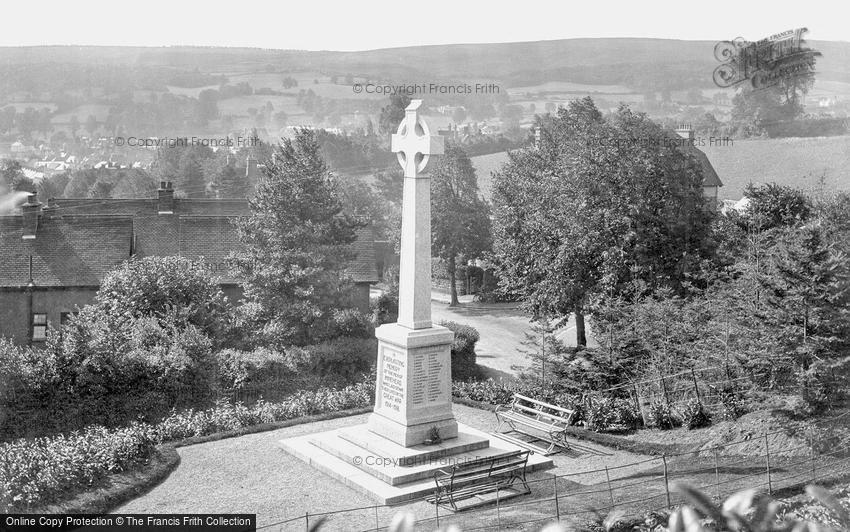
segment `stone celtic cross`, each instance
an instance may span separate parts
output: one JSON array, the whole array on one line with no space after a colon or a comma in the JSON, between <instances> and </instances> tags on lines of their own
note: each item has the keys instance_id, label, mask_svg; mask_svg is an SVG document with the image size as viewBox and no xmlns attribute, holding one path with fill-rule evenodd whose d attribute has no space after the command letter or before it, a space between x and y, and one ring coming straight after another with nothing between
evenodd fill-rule
<instances>
[{"instance_id":1,"label":"stone celtic cross","mask_svg":"<svg viewBox=\"0 0 850 532\"><path fill-rule=\"evenodd\" d=\"M430 135L429 129L423 118L419 116L418 110L423 100L413 100L405 110L405 119L400 123L396 134L392 135L392 152L396 153L399 162L404 172L404 176L408 178L417 178L424 170L429 160L429 156L442 154L444 146L442 137L438 135Z\"/></svg>"},{"instance_id":2,"label":"stone celtic cross","mask_svg":"<svg viewBox=\"0 0 850 532\"><path fill-rule=\"evenodd\" d=\"M422 175L431 155L441 155L444 149L443 138L438 135L431 135L428 126L418 112L422 100L412 100L405 112L405 117L392 137L392 151L396 153L399 162L404 171L404 179L400 260L399 309L398 324L411 329L431 328L431 230L430 177Z\"/></svg>"}]
</instances>

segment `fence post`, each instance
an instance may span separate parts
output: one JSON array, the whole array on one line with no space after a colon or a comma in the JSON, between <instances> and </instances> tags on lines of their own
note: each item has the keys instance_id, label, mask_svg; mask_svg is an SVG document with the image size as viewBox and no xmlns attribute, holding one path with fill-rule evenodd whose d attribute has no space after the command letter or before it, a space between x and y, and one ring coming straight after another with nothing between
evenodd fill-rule
<instances>
[{"instance_id":1,"label":"fence post","mask_svg":"<svg viewBox=\"0 0 850 532\"><path fill-rule=\"evenodd\" d=\"M810 439L810 458L811 464L812 482L816 482L816 464L815 460L814 437L814 427L812 424L810 427L809 441Z\"/></svg>"},{"instance_id":2,"label":"fence post","mask_svg":"<svg viewBox=\"0 0 850 532\"><path fill-rule=\"evenodd\" d=\"M309 532L310 529L309 524L309 512L305 512L305 530L308 532Z\"/></svg>"},{"instance_id":3,"label":"fence post","mask_svg":"<svg viewBox=\"0 0 850 532\"><path fill-rule=\"evenodd\" d=\"M768 494L772 494L771 466L769 446L768 439L768 435L767 432L764 436L766 456L766 463L768 486Z\"/></svg>"},{"instance_id":4,"label":"fence post","mask_svg":"<svg viewBox=\"0 0 850 532\"><path fill-rule=\"evenodd\" d=\"M376 532L380 530L379 520L378 509L378 505L375 505L374 509L375 511L375 522L376 526L375 528Z\"/></svg>"},{"instance_id":5,"label":"fence post","mask_svg":"<svg viewBox=\"0 0 850 532\"><path fill-rule=\"evenodd\" d=\"M556 517L557 521L560 521L560 514L559 507L558 492L557 475L553 475L554 487L554 493L556 512Z\"/></svg>"},{"instance_id":6,"label":"fence post","mask_svg":"<svg viewBox=\"0 0 850 532\"><path fill-rule=\"evenodd\" d=\"M611 509L613 509L615 504L611 484L608 466L606 464L605 468L607 485L611 505Z\"/></svg>"},{"instance_id":7,"label":"fence post","mask_svg":"<svg viewBox=\"0 0 850 532\"><path fill-rule=\"evenodd\" d=\"M437 528L439 528L439 500L438 496L439 494L439 490L435 490L435 497L434 504L435 502L436 522Z\"/></svg>"},{"instance_id":8,"label":"fence post","mask_svg":"<svg viewBox=\"0 0 850 532\"><path fill-rule=\"evenodd\" d=\"M694 386L694 390L696 395L696 397L700 405L702 404L701 401L700 393L698 387L698 385L694 370L692 368L691 370L691 374Z\"/></svg>"},{"instance_id":9,"label":"fence post","mask_svg":"<svg viewBox=\"0 0 850 532\"><path fill-rule=\"evenodd\" d=\"M662 454L665 489L667 506L668 508L672 507L669 487L668 466L666 458L666 454Z\"/></svg>"},{"instance_id":10,"label":"fence post","mask_svg":"<svg viewBox=\"0 0 850 532\"><path fill-rule=\"evenodd\" d=\"M715 492L716 496L719 500L721 499L720 490L718 459L717 447L714 447L713 450L714 459L715 477Z\"/></svg>"},{"instance_id":11,"label":"fence post","mask_svg":"<svg viewBox=\"0 0 850 532\"><path fill-rule=\"evenodd\" d=\"M664 376L662 376L661 379L661 383L663 394L665 399L665 403L669 411L671 409L670 402L666 385Z\"/></svg>"},{"instance_id":12,"label":"fence post","mask_svg":"<svg viewBox=\"0 0 850 532\"><path fill-rule=\"evenodd\" d=\"M500 490L498 486L496 491L497 499L496 498L497 505L497 529L500 530L502 529L501 525L500 514Z\"/></svg>"},{"instance_id":13,"label":"fence post","mask_svg":"<svg viewBox=\"0 0 850 532\"><path fill-rule=\"evenodd\" d=\"M638 392L637 385L633 383L634 400L636 411L640 415L641 411Z\"/></svg>"}]
</instances>

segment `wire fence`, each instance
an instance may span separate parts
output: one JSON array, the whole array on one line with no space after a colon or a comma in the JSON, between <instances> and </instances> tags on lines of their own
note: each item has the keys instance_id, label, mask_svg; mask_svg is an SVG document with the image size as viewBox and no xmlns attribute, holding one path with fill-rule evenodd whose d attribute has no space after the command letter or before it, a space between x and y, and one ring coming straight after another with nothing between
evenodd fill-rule
<instances>
[{"instance_id":1,"label":"wire fence","mask_svg":"<svg viewBox=\"0 0 850 532\"><path fill-rule=\"evenodd\" d=\"M635 408L643 416L644 422L648 421L650 405L655 402L663 403L676 415L681 419L688 403L693 400L697 400L708 413L717 413L730 406L729 401L745 396L749 391L778 391L776 385L769 387L762 382L769 376L765 373L747 373L735 366L724 365L691 369L675 373L619 385L591 393L586 397L591 401L599 397L614 396L627 397L633 401Z\"/></svg>"},{"instance_id":2,"label":"wire fence","mask_svg":"<svg viewBox=\"0 0 850 532\"><path fill-rule=\"evenodd\" d=\"M429 531L455 525L465 532L481 530L538 530L546 523L555 521L580 526L618 509L623 518L637 518L674 507L684 501L675 490L675 482L686 483L699 489L714 500L719 501L740 490L754 488L769 494L784 492L812 483L830 484L846 477L850 472L850 432L838 430L818 431L818 427L833 429L849 419L850 412L799 427L768 432L764 434L694 451L658 456L626 464L564 474L541 473L528 480L530 495L503 501L498 490L495 502L485 507L456 512L426 502L433 494L410 501L406 506L375 505L322 512L308 512L257 528L271 532L308 530L321 520L320 530L371 531L387 530L397 512L412 512L416 517L416 530Z\"/></svg>"}]
</instances>

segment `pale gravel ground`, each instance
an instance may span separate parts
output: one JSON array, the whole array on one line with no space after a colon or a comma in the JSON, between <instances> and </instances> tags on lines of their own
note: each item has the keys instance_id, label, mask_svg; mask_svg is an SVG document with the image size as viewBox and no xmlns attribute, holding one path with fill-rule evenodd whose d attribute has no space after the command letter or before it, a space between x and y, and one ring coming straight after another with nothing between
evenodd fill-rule
<instances>
[{"instance_id":1,"label":"pale gravel ground","mask_svg":"<svg viewBox=\"0 0 850 532\"><path fill-rule=\"evenodd\" d=\"M486 303L474 302L472 296L463 296L459 297L461 305L453 308L448 306L449 296L435 291L432 295L431 315L435 324L446 319L475 327L480 332L480 339L476 346L477 362L485 368L485 374L496 379L500 377L511 378L518 373L513 367L529 367L529 359L522 351L528 349L521 344L526 340L526 332L532 332L531 324L527 315L518 309L516 303ZM554 334L567 345L573 347L576 343L575 319L571 318ZM587 328L588 345L592 347L597 345L591 334L588 318Z\"/></svg>"},{"instance_id":2,"label":"pale gravel ground","mask_svg":"<svg viewBox=\"0 0 850 532\"><path fill-rule=\"evenodd\" d=\"M164 482L145 495L134 500L117 509L119 513L256 513L260 527L309 513L323 512L375 505L372 500L323 474L281 449L278 441L288 437L319 432L365 422L369 414L294 426L282 429L179 448L181 464ZM637 462L648 457L609 449L582 441L575 443L575 451L553 456L557 468L533 474L531 478L547 479L553 473L564 474ZM350 530L374 527L376 510L371 509L334 516L322 530ZM495 430L494 413L461 405L455 405L454 411L458 421L485 431ZM379 508L378 519L383 526L388 523L393 513L401 509L412 512L421 518L434 517L434 505L421 502L390 509ZM605 481L605 471L569 478L576 483L589 484ZM533 485L535 496L550 496L552 489L551 481ZM276 526L271 530L304 530L304 518L288 525ZM613 473L612 477L644 470L656 464L650 463ZM559 489L568 489L576 484L562 482ZM509 513L502 509L503 516Z\"/></svg>"}]
</instances>

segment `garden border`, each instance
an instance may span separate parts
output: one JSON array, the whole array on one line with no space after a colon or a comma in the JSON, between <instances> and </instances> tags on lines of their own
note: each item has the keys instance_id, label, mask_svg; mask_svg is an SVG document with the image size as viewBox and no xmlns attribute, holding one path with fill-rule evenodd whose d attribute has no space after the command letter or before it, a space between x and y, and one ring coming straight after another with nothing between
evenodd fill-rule
<instances>
[{"instance_id":1,"label":"garden border","mask_svg":"<svg viewBox=\"0 0 850 532\"><path fill-rule=\"evenodd\" d=\"M158 445L154 454L148 463L124 472L108 475L101 483L86 490L78 492L62 501L19 511L23 513L46 513L50 514L63 513L75 514L90 513L105 514L134 499L150 491L165 480L180 465L180 457L177 448L290 427L298 425L363 414L373 411L373 405L368 406L304 416L277 422L251 425L232 430L201 436L195 436Z\"/></svg>"},{"instance_id":2,"label":"garden border","mask_svg":"<svg viewBox=\"0 0 850 532\"><path fill-rule=\"evenodd\" d=\"M97 514L107 513L113 509L131 500L148 492L167 478L180 465L180 457L173 444L165 444L157 447L154 454L147 464L119 473L109 475L98 485L77 493L63 501L24 510L16 510L22 513L71 514L82 514L86 513Z\"/></svg>"}]
</instances>

